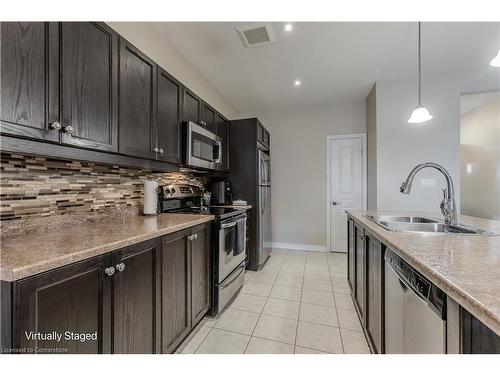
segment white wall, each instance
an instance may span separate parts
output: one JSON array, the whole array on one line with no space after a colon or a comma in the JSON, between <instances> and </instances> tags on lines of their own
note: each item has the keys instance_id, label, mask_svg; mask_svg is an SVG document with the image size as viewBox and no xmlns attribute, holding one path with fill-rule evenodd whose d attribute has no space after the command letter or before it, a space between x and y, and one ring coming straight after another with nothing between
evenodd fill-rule
<instances>
[{"instance_id":1,"label":"white wall","mask_svg":"<svg viewBox=\"0 0 500 375\"><path fill-rule=\"evenodd\" d=\"M414 79L379 81L376 86L377 126L377 210L439 212L439 204L442 198L441 188L444 184L444 178L435 170L423 170L416 176L410 196L399 193L399 187L410 171L417 164L429 161L441 164L449 171L455 183L457 205L460 205L459 151L460 145L460 95L466 92L492 90L500 86L500 78L498 70L492 68L473 72L459 72L428 77L424 77L423 85L422 102L435 118L423 124L408 124L407 119L417 103L417 87ZM421 187L421 178L430 178L435 180L436 187Z\"/></svg>"},{"instance_id":2,"label":"white wall","mask_svg":"<svg viewBox=\"0 0 500 375\"><path fill-rule=\"evenodd\" d=\"M272 218L273 242L314 245L326 247L326 217L327 213L326 190L326 136L334 135L366 132L366 100L355 101L332 103L331 105L304 109L282 110L258 114L258 116L271 133L272 181Z\"/></svg>"},{"instance_id":3,"label":"white wall","mask_svg":"<svg viewBox=\"0 0 500 375\"><path fill-rule=\"evenodd\" d=\"M496 98L463 115L461 126L461 193L461 205L463 214L491 219L500 220L500 92L496 92Z\"/></svg>"},{"instance_id":4,"label":"white wall","mask_svg":"<svg viewBox=\"0 0 500 375\"><path fill-rule=\"evenodd\" d=\"M212 85L197 71L193 67L172 45L167 39L146 22L107 22L107 24L133 44L163 68L186 86L193 91L223 115L230 119L237 117L237 111L231 103L218 92L216 88Z\"/></svg>"}]
</instances>

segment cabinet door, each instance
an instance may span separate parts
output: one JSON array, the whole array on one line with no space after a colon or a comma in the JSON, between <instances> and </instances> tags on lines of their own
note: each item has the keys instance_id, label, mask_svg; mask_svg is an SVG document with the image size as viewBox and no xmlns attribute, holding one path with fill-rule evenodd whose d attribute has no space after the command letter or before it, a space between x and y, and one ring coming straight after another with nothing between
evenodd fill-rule
<instances>
[{"instance_id":1,"label":"cabinet door","mask_svg":"<svg viewBox=\"0 0 500 375\"><path fill-rule=\"evenodd\" d=\"M0 124L1 133L44 140L59 141L59 130L51 128L51 124L59 121L59 54L58 23L30 22L2 22L0 26L0 65L1 69Z\"/></svg>"},{"instance_id":2,"label":"cabinet door","mask_svg":"<svg viewBox=\"0 0 500 375\"><path fill-rule=\"evenodd\" d=\"M202 122L202 125L210 131L215 133L216 131L216 124L215 126L216 118L216 114L215 110L208 105L209 104L203 102L202 107L202 114L201 118Z\"/></svg>"},{"instance_id":3,"label":"cabinet door","mask_svg":"<svg viewBox=\"0 0 500 375\"><path fill-rule=\"evenodd\" d=\"M365 319L365 286L366 282L365 273L365 251L364 228L355 225L355 246L356 250L355 257L355 276L356 274L355 298L356 304L362 318L364 322Z\"/></svg>"},{"instance_id":4,"label":"cabinet door","mask_svg":"<svg viewBox=\"0 0 500 375\"><path fill-rule=\"evenodd\" d=\"M366 238L366 247L367 251L366 258L367 275L366 306L366 328L375 349L377 353L383 353L383 320L384 314L383 310L384 274L384 257L382 245L378 240L367 233Z\"/></svg>"},{"instance_id":5,"label":"cabinet door","mask_svg":"<svg viewBox=\"0 0 500 375\"><path fill-rule=\"evenodd\" d=\"M355 294L355 250L356 250L355 246L355 242L354 223L352 219L348 219L348 255L347 253L348 259L347 263L348 271L347 275L348 277L348 282L352 293Z\"/></svg>"},{"instance_id":6,"label":"cabinet door","mask_svg":"<svg viewBox=\"0 0 500 375\"><path fill-rule=\"evenodd\" d=\"M43 350L60 349L60 353L83 353L87 354L110 353L111 349L111 289L112 277L106 275L104 270L111 265L111 255L106 255L93 258L25 279L14 283L13 320L13 347L39 348ZM27 339L26 333L48 333L55 332L62 335L61 341L47 340ZM94 334L90 339L83 341L73 339L67 340L66 332L77 334Z\"/></svg>"},{"instance_id":7,"label":"cabinet door","mask_svg":"<svg viewBox=\"0 0 500 375\"><path fill-rule=\"evenodd\" d=\"M156 134L156 147L160 150L157 154L157 159L166 161L172 163L180 164L180 141L181 119L181 110L182 88L181 84L160 67L158 67L158 116Z\"/></svg>"},{"instance_id":8,"label":"cabinet door","mask_svg":"<svg viewBox=\"0 0 500 375\"><path fill-rule=\"evenodd\" d=\"M210 227L207 225L201 225L192 229L192 234L198 237L191 242L191 270L192 320L192 325L195 326L204 316L209 309L211 304L210 295L211 286L210 267Z\"/></svg>"},{"instance_id":9,"label":"cabinet door","mask_svg":"<svg viewBox=\"0 0 500 375\"><path fill-rule=\"evenodd\" d=\"M223 157L222 162L224 171L229 171L229 155L230 127L229 122L221 115L217 113L216 122L216 134L221 137L222 149L222 155Z\"/></svg>"},{"instance_id":10,"label":"cabinet door","mask_svg":"<svg viewBox=\"0 0 500 375\"><path fill-rule=\"evenodd\" d=\"M183 121L188 122L193 122L197 124L200 122L201 110L202 102L200 98L196 96L196 95L186 88L184 88L183 101Z\"/></svg>"},{"instance_id":11,"label":"cabinet door","mask_svg":"<svg viewBox=\"0 0 500 375\"><path fill-rule=\"evenodd\" d=\"M117 65L118 61L117 40L117 34L109 27L103 23L87 22L63 22L60 27L61 53L61 122L63 127L62 142L98 150L117 151Z\"/></svg>"},{"instance_id":12,"label":"cabinet door","mask_svg":"<svg viewBox=\"0 0 500 375\"><path fill-rule=\"evenodd\" d=\"M161 353L172 353L189 332L191 327L190 296L190 281L189 244L187 238L190 230L186 230L162 237L161 274L161 306L162 348Z\"/></svg>"},{"instance_id":13,"label":"cabinet door","mask_svg":"<svg viewBox=\"0 0 500 375\"><path fill-rule=\"evenodd\" d=\"M159 270L160 264L158 260L161 244L159 238L134 245L113 253L113 263L117 270L114 276L114 325L114 353L136 353L149 354L159 352L160 335L158 333L160 325L160 313L159 309L160 293L160 274ZM124 271L119 271L119 265L125 265Z\"/></svg>"},{"instance_id":14,"label":"cabinet door","mask_svg":"<svg viewBox=\"0 0 500 375\"><path fill-rule=\"evenodd\" d=\"M120 37L119 89L119 152L126 155L154 159L156 155L153 151L155 138L156 102L156 66L154 62L125 40Z\"/></svg>"}]
</instances>

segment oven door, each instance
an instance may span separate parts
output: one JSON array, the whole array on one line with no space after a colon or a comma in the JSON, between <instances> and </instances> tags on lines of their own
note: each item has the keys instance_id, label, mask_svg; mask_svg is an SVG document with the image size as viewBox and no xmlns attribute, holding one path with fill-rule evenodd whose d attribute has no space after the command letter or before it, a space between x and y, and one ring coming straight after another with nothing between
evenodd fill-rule
<instances>
[{"instance_id":1,"label":"oven door","mask_svg":"<svg viewBox=\"0 0 500 375\"><path fill-rule=\"evenodd\" d=\"M219 263L218 282L220 283L244 261L246 256L246 249L244 248L238 253L237 248L239 240L238 236L244 236L242 241L245 247L246 245L246 214L245 217L245 226L244 230L239 233L237 226L237 221L243 217L241 216L235 217L222 221L219 226Z\"/></svg>"},{"instance_id":2,"label":"oven door","mask_svg":"<svg viewBox=\"0 0 500 375\"><path fill-rule=\"evenodd\" d=\"M185 161L188 166L198 167L215 170L218 170L222 168L222 145L220 137L204 128L192 122L188 122L186 125L185 150Z\"/></svg>"}]
</instances>

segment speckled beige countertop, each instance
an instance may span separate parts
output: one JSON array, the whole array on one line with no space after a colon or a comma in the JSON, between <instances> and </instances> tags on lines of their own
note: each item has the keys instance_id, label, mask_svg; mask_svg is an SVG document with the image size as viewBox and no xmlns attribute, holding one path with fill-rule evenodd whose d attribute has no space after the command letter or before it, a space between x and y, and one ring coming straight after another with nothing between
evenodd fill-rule
<instances>
[{"instance_id":1,"label":"speckled beige countertop","mask_svg":"<svg viewBox=\"0 0 500 375\"><path fill-rule=\"evenodd\" d=\"M429 234L394 232L388 231L363 216L367 214L401 214L392 212L347 210L348 215L365 226L379 239L430 280L438 286L452 298L494 331L500 335L500 236L467 235L453 234ZM458 222L463 224L477 227L491 232L500 233L500 222L467 216L459 215ZM442 218L439 214L420 214L420 216Z\"/></svg>"},{"instance_id":2,"label":"speckled beige countertop","mask_svg":"<svg viewBox=\"0 0 500 375\"><path fill-rule=\"evenodd\" d=\"M213 220L214 215L186 214L165 214L151 217L143 216L132 216L114 217L96 222L88 222L77 225L68 224L57 229L48 230L42 233L31 233L6 236L1 236L0 259L0 279L6 281L15 281L26 277L108 252L153 238L171 233Z\"/></svg>"}]
</instances>

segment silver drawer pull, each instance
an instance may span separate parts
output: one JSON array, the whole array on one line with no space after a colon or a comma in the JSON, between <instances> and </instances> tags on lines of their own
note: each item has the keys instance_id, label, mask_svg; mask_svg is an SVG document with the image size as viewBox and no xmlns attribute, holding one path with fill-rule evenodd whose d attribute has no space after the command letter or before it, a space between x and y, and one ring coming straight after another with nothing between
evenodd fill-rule
<instances>
[{"instance_id":1,"label":"silver drawer pull","mask_svg":"<svg viewBox=\"0 0 500 375\"><path fill-rule=\"evenodd\" d=\"M125 267L125 264L124 263L120 263L116 265L116 269L120 272L124 271Z\"/></svg>"},{"instance_id":2,"label":"silver drawer pull","mask_svg":"<svg viewBox=\"0 0 500 375\"><path fill-rule=\"evenodd\" d=\"M113 276L115 272L115 267L109 267L105 269L105 274L109 276Z\"/></svg>"}]
</instances>

